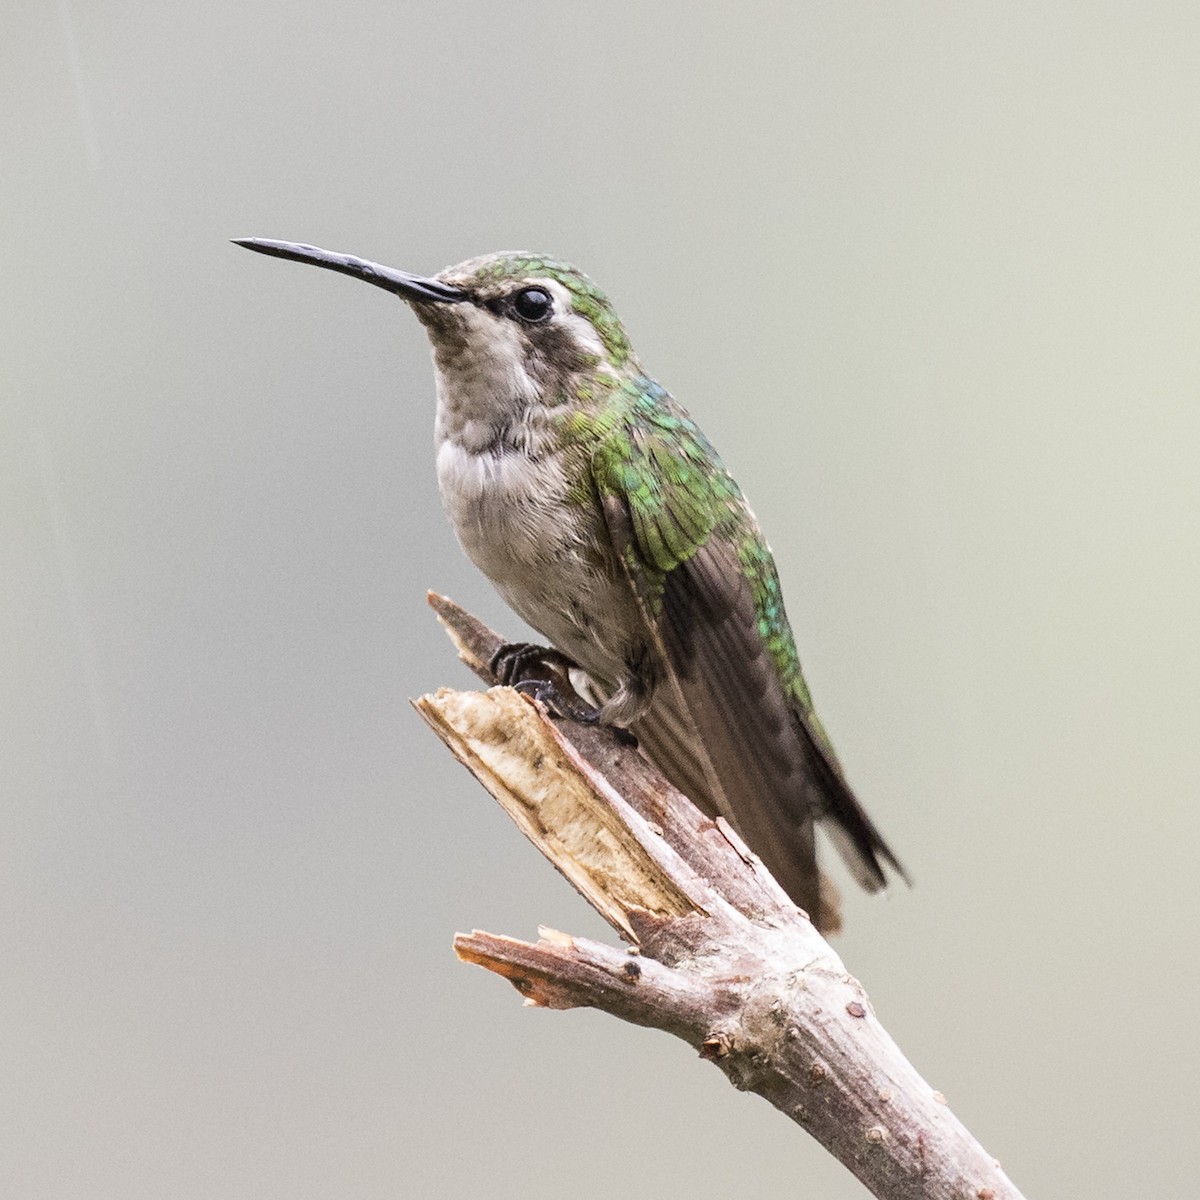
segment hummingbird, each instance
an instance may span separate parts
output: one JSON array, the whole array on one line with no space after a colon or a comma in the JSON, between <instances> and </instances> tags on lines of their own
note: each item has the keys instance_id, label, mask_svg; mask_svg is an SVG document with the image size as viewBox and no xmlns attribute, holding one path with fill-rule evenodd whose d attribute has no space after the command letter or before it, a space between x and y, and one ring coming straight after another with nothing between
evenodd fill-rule
<instances>
[{"instance_id":1,"label":"hummingbird","mask_svg":"<svg viewBox=\"0 0 1200 1200\"><path fill-rule=\"evenodd\" d=\"M464 551L520 617L547 639L573 684L573 697L559 696L564 713L626 731L674 785L711 818L724 817L819 930L833 933L842 925L837 889L818 866L815 827L821 824L859 884L872 893L888 883L885 866L908 882L907 874L852 791L805 683L772 552L738 484L689 413L643 369L612 303L590 279L571 265L534 252L504 252L473 258L429 278L301 243L237 238L249 250L345 273L397 295L422 323L431 344L436 380L436 471L442 502ZM529 668L529 647L515 643L498 656L498 670L509 683Z\"/></svg>"}]
</instances>

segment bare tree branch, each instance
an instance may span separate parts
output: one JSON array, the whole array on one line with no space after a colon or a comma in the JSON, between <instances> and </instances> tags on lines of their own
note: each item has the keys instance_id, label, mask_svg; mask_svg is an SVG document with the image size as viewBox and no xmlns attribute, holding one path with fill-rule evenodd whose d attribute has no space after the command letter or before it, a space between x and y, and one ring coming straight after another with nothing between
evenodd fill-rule
<instances>
[{"instance_id":1,"label":"bare tree branch","mask_svg":"<svg viewBox=\"0 0 1200 1200\"><path fill-rule=\"evenodd\" d=\"M457 955L507 978L529 1003L552 1008L595 1007L628 1021L674 1033L720 1067L737 1088L758 1092L816 1138L882 1200L1022 1200L1013 1184L906 1059L876 1018L864 991L828 944L723 820L709 821L644 758L603 729L558 719L510 688L493 688L485 693L444 690L414 702L418 711L538 848L630 945L626 950L544 929L535 945L478 931L455 938ZM466 663L490 683L489 662L502 639L450 601L431 594L430 600Z\"/></svg>"}]
</instances>

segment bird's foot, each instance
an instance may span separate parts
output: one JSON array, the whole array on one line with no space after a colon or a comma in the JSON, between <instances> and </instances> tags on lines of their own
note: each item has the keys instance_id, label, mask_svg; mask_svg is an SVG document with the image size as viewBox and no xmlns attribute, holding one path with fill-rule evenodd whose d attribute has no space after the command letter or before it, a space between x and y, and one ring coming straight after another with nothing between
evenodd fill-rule
<instances>
[{"instance_id":1,"label":"bird's foot","mask_svg":"<svg viewBox=\"0 0 1200 1200\"><path fill-rule=\"evenodd\" d=\"M577 665L560 651L530 643L505 643L498 648L489 661L489 668L499 682L541 702L553 715L587 725L602 725L601 709L588 704L577 692L571 681L569 671ZM618 741L625 745L637 747L637 738L626 729L616 726L608 726Z\"/></svg>"},{"instance_id":2,"label":"bird's foot","mask_svg":"<svg viewBox=\"0 0 1200 1200\"><path fill-rule=\"evenodd\" d=\"M599 725L599 710L585 703L573 690L566 691L557 680L542 678L525 678L511 686L521 694L530 696L540 702L555 716L568 719L581 724Z\"/></svg>"},{"instance_id":3,"label":"bird's foot","mask_svg":"<svg viewBox=\"0 0 1200 1200\"><path fill-rule=\"evenodd\" d=\"M502 643L489 660L488 668L502 686L515 686L525 681L546 680L561 676L569 679L569 671L577 665L560 652L552 648L528 642Z\"/></svg>"}]
</instances>

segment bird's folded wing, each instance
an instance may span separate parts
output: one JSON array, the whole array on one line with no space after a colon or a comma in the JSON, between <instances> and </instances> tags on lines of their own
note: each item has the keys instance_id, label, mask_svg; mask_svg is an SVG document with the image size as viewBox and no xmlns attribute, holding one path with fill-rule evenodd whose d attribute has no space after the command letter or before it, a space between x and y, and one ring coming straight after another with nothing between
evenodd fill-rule
<instances>
[{"instance_id":1,"label":"bird's folded wing","mask_svg":"<svg viewBox=\"0 0 1200 1200\"><path fill-rule=\"evenodd\" d=\"M682 473L678 428L666 448L653 429L641 428L622 443L617 468L597 478L610 536L636 595L667 673L633 730L665 774L703 808L730 821L789 894L826 930L837 925L835 894L816 866L813 826L815 818L829 816L835 842L861 884L874 891L886 883L879 858L899 866L846 783L828 740L801 697L787 688L763 634L755 591L733 533L762 538L735 486L725 473L687 469L699 456L689 454L685 437ZM745 518L732 524L719 519L731 504Z\"/></svg>"}]
</instances>

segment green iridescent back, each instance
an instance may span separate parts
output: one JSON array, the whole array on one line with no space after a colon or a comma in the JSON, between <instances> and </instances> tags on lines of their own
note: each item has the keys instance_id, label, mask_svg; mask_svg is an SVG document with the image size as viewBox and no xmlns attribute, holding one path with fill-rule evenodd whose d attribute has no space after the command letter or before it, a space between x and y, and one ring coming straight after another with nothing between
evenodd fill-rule
<instances>
[{"instance_id":1,"label":"green iridescent back","mask_svg":"<svg viewBox=\"0 0 1200 1200\"><path fill-rule=\"evenodd\" d=\"M634 543L630 548L649 587L651 605L660 603L666 574L688 559L713 536L737 548L738 561L753 590L758 631L787 694L808 717L832 756L832 747L815 718L810 694L803 677L792 632L783 604L781 587L770 548L740 489L717 452L685 409L662 386L640 373L613 385L595 405L575 409L568 418L572 437L591 445L594 484L604 494L618 495L629 507L634 529Z\"/></svg>"}]
</instances>

